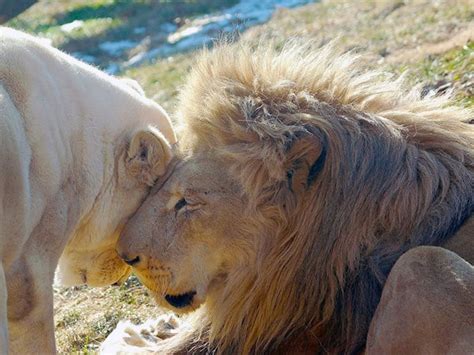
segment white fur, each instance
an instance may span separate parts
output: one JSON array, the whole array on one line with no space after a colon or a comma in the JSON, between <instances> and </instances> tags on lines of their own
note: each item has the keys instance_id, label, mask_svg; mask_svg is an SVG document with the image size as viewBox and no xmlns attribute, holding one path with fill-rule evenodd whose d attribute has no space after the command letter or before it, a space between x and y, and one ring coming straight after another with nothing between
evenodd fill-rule
<instances>
[{"instance_id":1,"label":"white fur","mask_svg":"<svg viewBox=\"0 0 474 355\"><path fill-rule=\"evenodd\" d=\"M114 330L100 346L99 353L104 355L113 354L144 354L155 353L156 344L163 340L174 336L179 332L188 330L190 325L183 321L181 321L171 315L163 315L156 319L150 319L140 325L136 325L129 321L120 321Z\"/></svg>"},{"instance_id":2,"label":"white fur","mask_svg":"<svg viewBox=\"0 0 474 355\"><path fill-rule=\"evenodd\" d=\"M163 148L149 150L165 152L176 139L169 119L160 106L144 97L141 89L125 81L114 78L51 47L28 35L6 28L0 28L0 289L0 353L6 353L8 346L13 353L55 352L51 286L56 265L62 253L58 278L70 284L88 283L94 285L111 283L124 276L128 270L115 253L115 243L122 226L138 207L149 191L149 184L141 180L136 171L146 165L141 156L131 156L127 149L135 133L145 131L155 138L155 127L160 133L155 140L147 138L146 144L155 144ZM7 341L7 299L10 337ZM171 157L165 156L163 164ZM154 173L147 167L147 174Z\"/></svg>"}]
</instances>

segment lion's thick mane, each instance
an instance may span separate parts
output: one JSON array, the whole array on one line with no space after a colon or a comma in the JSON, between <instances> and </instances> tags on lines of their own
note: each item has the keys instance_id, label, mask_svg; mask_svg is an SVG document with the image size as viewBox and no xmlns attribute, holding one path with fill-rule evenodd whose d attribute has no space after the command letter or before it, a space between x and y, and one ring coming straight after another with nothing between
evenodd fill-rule
<instances>
[{"instance_id":1,"label":"lion's thick mane","mask_svg":"<svg viewBox=\"0 0 474 355\"><path fill-rule=\"evenodd\" d=\"M233 174L239 179L260 223L250 228L266 242L267 247L259 251L257 267L245 268L229 276L222 299L206 306L211 344L224 352L231 349L249 352L274 349L301 331L314 339L319 351L352 353L363 348L370 320L377 305L386 276L397 259L405 251L417 245L439 245L453 234L472 213L474 204L474 126L465 123L473 117L469 112L449 105L448 97L421 97L418 90L405 91L402 81L381 80L381 74L373 72L360 72L361 65L354 55L341 52L331 45L315 51L311 46L292 43L277 53L268 46L224 45L201 56L181 94L180 116L183 121L181 142L191 151L217 150L226 159ZM298 158L309 155L314 159L304 180L291 182Z\"/></svg>"}]
</instances>

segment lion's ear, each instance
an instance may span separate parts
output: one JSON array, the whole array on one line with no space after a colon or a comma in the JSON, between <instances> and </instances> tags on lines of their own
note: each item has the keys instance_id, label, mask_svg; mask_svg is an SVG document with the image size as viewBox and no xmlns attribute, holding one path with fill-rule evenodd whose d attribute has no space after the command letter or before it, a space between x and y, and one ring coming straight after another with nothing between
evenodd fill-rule
<instances>
[{"instance_id":1,"label":"lion's ear","mask_svg":"<svg viewBox=\"0 0 474 355\"><path fill-rule=\"evenodd\" d=\"M135 80L128 78L120 78L119 80L126 85L135 91L141 96L146 97L145 92L139 83Z\"/></svg>"},{"instance_id":2,"label":"lion's ear","mask_svg":"<svg viewBox=\"0 0 474 355\"><path fill-rule=\"evenodd\" d=\"M297 193L303 192L310 188L310 187L324 166L327 154L325 141L311 134L295 139L286 156L287 157L287 161L285 165L286 171L285 170L288 187L290 191Z\"/></svg>"},{"instance_id":3,"label":"lion's ear","mask_svg":"<svg viewBox=\"0 0 474 355\"><path fill-rule=\"evenodd\" d=\"M158 177L164 174L167 166L172 157L172 151L170 145L164 136L155 128L151 126L135 133L131 139L127 154L127 169L132 176L136 177L139 182L152 186Z\"/></svg>"}]
</instances>

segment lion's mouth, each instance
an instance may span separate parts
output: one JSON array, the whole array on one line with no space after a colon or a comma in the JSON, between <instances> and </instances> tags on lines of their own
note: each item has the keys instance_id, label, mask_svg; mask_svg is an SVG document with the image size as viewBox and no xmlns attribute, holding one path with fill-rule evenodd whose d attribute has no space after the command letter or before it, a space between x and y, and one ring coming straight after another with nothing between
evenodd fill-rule
<instances>
[{"instance_id":1,"label":"lion's mouth","mask_svg":"<svg viewBox=\"0 0 474 355\"><path fill-rule=\"evenodd\" d=\"M170 294L165 295L165 300L171 305L176 308L185 308L183 307L189 306L193 303L193 299L196 294L196 291L191 291L189 292L177 295L168 295Z\"/></svg>"}]
</instances>

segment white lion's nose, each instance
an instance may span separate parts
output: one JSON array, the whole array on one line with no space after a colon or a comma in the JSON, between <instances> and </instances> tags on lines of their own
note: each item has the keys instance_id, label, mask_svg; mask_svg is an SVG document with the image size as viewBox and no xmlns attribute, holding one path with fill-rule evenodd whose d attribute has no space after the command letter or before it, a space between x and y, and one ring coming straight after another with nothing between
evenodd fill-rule
<instances>
[{"instance_id":1,"label":"white lion's nose","mask_svg":"<svg viewBox=\"0 0 474 355\"><path fill-rule=\"evenodd\" d=\"M146 258L140 250L137 250L136 245L132 245L122 238L120 238L116 246L116 252L121 259L127 264L135 268L144 263Z\"/></svg>"},{"instance_id":2,"label":"white lion's nose","mask_svg":"<svg viewBox=\"0 0 474 355\"><path fill-rule=\"evenodd\" d=\"M125 261L124 262L131 266L135 266L139 263L141 259L140 256L132 257L131 257L126 256L121 258Z\"/></svg>"},{"instance_id":3,"label":"white lion's nose","mask_svg":"<svg viewBox=\"0 0 474 355\"><path fill-rule=\"evenodd\" d=\"M130 253L126 253L122 252L123 253L118 253L119 257L127 264L135 268L139 267L144 262L146 258L144 256Z\"/></svg>"}]
</instances>

